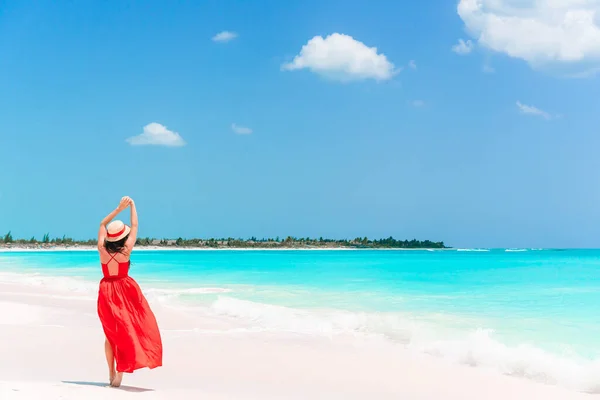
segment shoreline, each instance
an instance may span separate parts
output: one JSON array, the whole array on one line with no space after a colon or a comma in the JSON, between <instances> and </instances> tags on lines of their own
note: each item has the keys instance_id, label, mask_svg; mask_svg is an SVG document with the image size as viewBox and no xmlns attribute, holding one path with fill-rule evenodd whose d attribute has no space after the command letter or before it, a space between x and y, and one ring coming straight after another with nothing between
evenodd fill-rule
<instances>
[{"instance_id":1,"label":"shoreline","mask_svg":"<svg viewBox=\"0 0 600 400\"><path fill-rule=\"evenodd\" d=\"M8 400L75 399L177 399L204 398L209 400L226 399L320 399L361 400L371 398L382 400L404 398L420 400L480 400L531 399L566 400L589 399L591 395L518 377L503 375L489 369L454 364L430 355L415 353L400 346L381 341L356 341L354 336L317 337L252 329L234 318L220 315L188 314L165 306L153 299L149 300L159 322L165 350L164 366L153 370L144 369L125 376L122 389L104 387L107 373L103 349L103 335L95 310L95 297L64 292L36 286L0 283L0 311L4 317L0 321L0 350L4 362L0 364L0 398Z\"/></svg>"}]
</instances>

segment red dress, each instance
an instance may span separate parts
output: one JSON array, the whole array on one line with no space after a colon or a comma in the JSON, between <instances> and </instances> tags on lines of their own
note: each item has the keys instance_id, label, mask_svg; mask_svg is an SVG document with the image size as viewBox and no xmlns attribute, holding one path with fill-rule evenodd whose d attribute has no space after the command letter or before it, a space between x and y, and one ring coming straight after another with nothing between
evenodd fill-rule
<instances>
[{"instance_id":1,"label":"red dress","mask_svg":"<svg viewBox=\"0 0 600 400\"><path fill-rule=\"evenodd\" d=\"M97 307L98 313L105 335L112 347L116 362L116 371L130 373L137 369L147 367L151 369L162 366L162 342L158 326L154 315L150 308L148 303L136 281L128 275L130 261L118 264L118 274L113 276L109 275L107 264L102 264L102 270L104 277L100 283Z\"/></svg>"}]
</instances>

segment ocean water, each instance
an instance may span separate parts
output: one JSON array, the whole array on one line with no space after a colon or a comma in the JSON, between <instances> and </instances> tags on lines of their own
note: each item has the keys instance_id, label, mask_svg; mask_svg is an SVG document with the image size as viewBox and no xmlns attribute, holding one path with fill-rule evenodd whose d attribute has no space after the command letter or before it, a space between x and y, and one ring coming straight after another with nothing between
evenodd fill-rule
<instances>
[{"instance_id":1,"label":"ocean water","mask_svg":"<svg viewBox=\"0 0 600 400\"><path fill-rule=\"evenodd\" d=\"M351 335L358 340L379 340L461 364L493 369L499 372L588 392L600 392L600 250L534 250L524 249L492 250L467 249L445 251L137 251L133 254L130 274L139 282L149 299L189 312L237 320L258 330L330 337L333 341L337 335ZM0 253L0 282L15 282L95 295L101 275L97 252L44 252Z\"/></svg>"}]
</instances>

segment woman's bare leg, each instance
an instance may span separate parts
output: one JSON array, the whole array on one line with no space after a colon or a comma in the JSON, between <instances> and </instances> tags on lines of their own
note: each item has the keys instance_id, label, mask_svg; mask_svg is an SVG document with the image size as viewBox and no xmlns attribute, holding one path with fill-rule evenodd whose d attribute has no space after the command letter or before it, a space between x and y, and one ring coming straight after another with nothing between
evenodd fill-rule
<instances>
[{"instance_id":1,"label":"woman's bare leg","mask_svg":"<svg viewBox=\"0 0 600 400\"><path fill-rule=\"evenodd\" d=\"M114 354L111 344L109 343L107 339L105 339L105 353L108 366L109 370L109 382L112 386L112 383L116 375L115 363Z\"/></svg>"}]
</instances>

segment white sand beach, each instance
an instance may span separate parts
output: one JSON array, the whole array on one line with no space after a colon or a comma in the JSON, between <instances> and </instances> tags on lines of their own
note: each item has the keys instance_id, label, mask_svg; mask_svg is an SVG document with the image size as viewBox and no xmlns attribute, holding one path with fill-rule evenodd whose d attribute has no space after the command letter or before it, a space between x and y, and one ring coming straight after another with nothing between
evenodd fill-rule
<instances>
[{"instance_id":1,"label":"white sand beach","mask_svg":"<svg viewBox=\"0 0 600 400\"><path fill-rule=\"evenodd\" d=\"M121 388L106 388L107 372L103 350L103 334L96 313L96 299L86 294L63 293L20 284L0 284L0 400L78 399L303 399L448 399L465 400L524 399L567 400L588 399L596 397L515 377L503 376L494 371L450 364L434 357L412 353L398 346L382 342L357 342L350 337L330 339L259 332L228 319L208 317L197 318L151 301L161 327L164 346L164 366L153 370L141 370L131 375L126 374Z\"/></svg>"},{"instance_id":2,"label":"white sand beach","mask_svg":"<svg viewBox=\"0 0 600 400\"><path fill-rule=\"evenodd\" d=\"M418 251L426 249L369 249L326 247L304 248L289 248L285 247L279 248L262 248L226 247L218 248L202 247L148 246L136 246L133 251L220 251L333 251L361 251L384 250ZM12 246L10 247L0 247L0 253L55 252L68 251L66 252L81 251L87 252L92 251L97 251L97 247L93 246L61 246L41 248L18 247Z\"/></svg>"}]
</instances>

